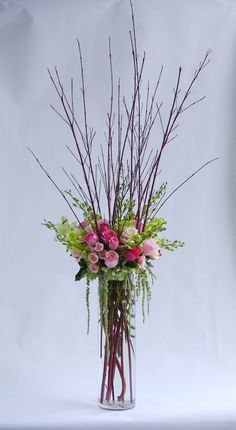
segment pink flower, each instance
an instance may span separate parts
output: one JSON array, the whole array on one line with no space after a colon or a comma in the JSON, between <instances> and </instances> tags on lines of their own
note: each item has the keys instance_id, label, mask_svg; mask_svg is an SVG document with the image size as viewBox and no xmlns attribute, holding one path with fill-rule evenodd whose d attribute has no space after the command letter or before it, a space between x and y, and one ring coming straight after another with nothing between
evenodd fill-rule
<instances>
[{"instance_id":1,"label":"pink flower","mask_svg":"<svg viewBox=\"0 0 236 430\"><path fill-rule=\"evenodd\" d=\"M90 263L88 267L91 272L96 273L99 271L99 268L98 264L94 263Z\"/></svg>"},{"instance_id":2,"label":"pink flower","mask_svg":"<svg viewBox=\"0 0 236 430\"><path fill-rule=\"evenodd\" d=\"M71 253L69 254L77 260L75 261L80 261L80 260L82 256L82 252L78 250L75 249L70 251Z\"/></svg>"},{"instance_id":3,"label":"pink flower","mask_svg":"<svg viewBox=\"0 0 236 430\"><path fill-rule=\"evenodd\" d=\"M90 224L89 223L87 220L84 220L80 222L79 226L82 230L83 229Z\"/></svg>"},{"instance_id":4,"label":"pink flower","mask_svg":"<svg viewBox=\"0 0 236 430\"><path fill-rule=\"evenodd\" d=\"M131 261L138 260L140 256L141 252L141 248L137 246L134 247L126 252L124 255L124 257L127 261Z\"/></svg>"},{"instance_id":5,"label":"pink flower","mask_svg":"<svg viewBox=\"0 0 236 430\"><path fill-rule=\"evenodd\" d=\"M105 265L109 268L113 268L117 266L119 259L119 254L116 252L112 250L108 251L106 253Z\"/></svg>"},{"instance_id":6,"label":"pink flower","mask_svg":"<svg viewBox=\"0 0 236 430\"><path fill-rule=\"evenodd\" d=\"M119 245L119 241L117 237L115 236L113 236L109 241L109 247L111 250L115 250L117 249Z\"/></svg>"},{"instance_id":7,"label":"pink flower","mask_svg":"<svg viewBox=\"0 0 236 430\"><path fill-rule=\"evenodd\" d=\"M99 258L98 259L98 255L95 253L94 252L90 252L88 255L88 258L91 263L97 263Z\"/></svg>"},{"instance_id":8,"label":"pink flower","mask_svg":"<svg viewBox=\"0 0 236 430\"><path fill-rule=\"evenodd\" d=\"M98 242L97 242L95 246L95 251L100 252L104 250L104 245L102 243Z\"/></svg>"},{"instance_id":9,"label":"pink flower","mask_svg":"<svg viewBox=\"0 0 236 430\"><path fill-rule=\"evenodd\" d=\"M102 220L98 220L97 223L98 229L101 234L104 233L102 232L110 228L109 226L109 222L107 220L103 219Z\"/></svg>"},{"instance_id":10,"label":"pink flower","mask_svg":"<svg viewBox=\"0 0 236 430\"><path fill-rule=\"evenodd\" d=\"M117 237L117 233L114 231L108 228L104 230L103 231L102 236L103 240L107 243L109 243L110 239L114 237Z\"/></svg>"},{"instance_id":11,"label":"pink flower","mask_svg":"<svg viewBox=\"0 0 236 430\"><path fill-rule=\"evenodd\" d=\"M144 267L146 262L146 257L143 255L141 255L138 259L137 261L140 267Z\"/></svg>"},{"instance_id":12,"label":"pink flower","mask_svg":"<svg viewBox=\"0 0 236 430\"><path fill-rule=\"evenodd\" d=\"M78 226L78 229L81 230L85 229L88 230L92 230L92 227L90 226L88 221L86 220L84 220L80 222Z\"/></svg>"},{"instance_id":13,"label":"pink flower","mask_svg":"<svg viewBox=\"0 0 236 430\"><path fill-rule=\"evenodd\" d=\"M102 250L104 251L99 252L99 258L105 260L106 258L107 251L106 250Z\"/></svg>"},{"instance_id":14,"label":"pink flower","mask_svg":"<svg viewBox=\"0 0 236 430\"><path fill-rule=\"evenodd\" d=\"M142 246L144 255L152 259L158 259L161 255L161 251L155 239L153 238L149 239L147 239L142 242Z\"/></svg>"},{"instance_id":15,"label":"pink flower","mask_svg":"<svg viewBox=\"0 0 236 430\"><path fill-rule=\"evenodd\" d=\"M98 237L96 233L93 231L91 231L85 235L83 239L83 242L87 243L90 246L95 246L96 242L98 241Z\"/></svg>"}]
</instances>

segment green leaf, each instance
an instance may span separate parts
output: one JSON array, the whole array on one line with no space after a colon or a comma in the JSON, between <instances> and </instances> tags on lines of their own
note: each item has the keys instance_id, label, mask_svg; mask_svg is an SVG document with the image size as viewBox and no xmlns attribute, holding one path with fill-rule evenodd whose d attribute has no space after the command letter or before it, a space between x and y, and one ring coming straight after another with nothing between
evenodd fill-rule
<instances>
[{"instance_id":1,"label":"green leaf","mask_svg":"<svg viewBox=\"0 0 236 430\"><path fill-rule=\"evenodd\" d=\"M153 264L149 261L147 259L146 263L148 267L152 268L153 266Z\"/></svg>"},{"instance_id":2,"label":"green leaf","mask_svg":"<svg viewBox=\"0 0 236 430\"><path fill-rule=\"evenodd\" d=\"M75 281L79 281L84 277L86 273L86 270L83 266L75 276Z\"/></svg>"},{"instance_id":3,"label":"green leaf","mask_svg":"<svg viewBox=\"0 0 236 430\"><path fill-rule=\"evenodd\" d=\"M136 261L131 261L126 263L127 265L127 267L132 268L137 268L138 266Z\"/></svg>"}]
</instances>

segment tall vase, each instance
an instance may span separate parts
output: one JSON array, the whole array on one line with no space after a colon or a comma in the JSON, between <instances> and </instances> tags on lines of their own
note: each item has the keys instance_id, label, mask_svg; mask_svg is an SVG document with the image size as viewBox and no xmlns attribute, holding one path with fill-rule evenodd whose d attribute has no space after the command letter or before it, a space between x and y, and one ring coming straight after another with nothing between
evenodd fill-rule
<instances>
[{"instance_id":1,"label":"tall vase","mask_svg":"<svg viewBox=\"0 0 236 430\"><path fill-rule=\"evenodd\" d=\"M132 276L128 275L125 280L120 281L114 280L107 280L106 276L99 281L99 296L100 312L99 329L100 371L99 406L106 409L115 410L123 410L135 407L135 287L133 281Z\"/></svg>"}]
</instances>

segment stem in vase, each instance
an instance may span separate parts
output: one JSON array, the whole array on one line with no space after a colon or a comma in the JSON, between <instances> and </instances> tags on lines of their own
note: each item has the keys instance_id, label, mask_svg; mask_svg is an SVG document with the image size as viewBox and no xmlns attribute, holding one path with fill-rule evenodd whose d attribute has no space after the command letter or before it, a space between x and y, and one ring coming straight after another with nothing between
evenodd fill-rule
<instances>
[{"instance_id":1,"label":"stem in vase","mask_svg":"<svg viewBox=\"0 0 236 430\"><path fill-rule=\"evenodd\" d=\"M117 360L120 365L120 373L122 381L122 391L119 397L118 396L118 400L120 400L124 401L124 398L126 390L126 382L124 372L124 355L123 351L124 333L124 323L123 312L122 315L121 332L121 365L118 360Z\"/></svg>"},{"instance_id":2,"label":"stem in vase","mask_svg":"<svg viewBox=\"0 0 236 430\"><path fill-rule=\"evenodd\" d=\"M103 375L102 380L101 391L100 400L102 404L104 399L105 385L107 369L107 348L105 344L104 364L103 369Z\"/></svg>"},{"instance_id":3,"label":"stem in vase","mask_svg":"<svg viewBox=\"0 0 236 430\"><path fill-rule=\"evenodd\" d=\"M129 369L129 374L130 390L130 400L132 404L133 398L132 381L132 367L131 350L131 341L129 336L129 334L127 338L128 348L128 353Z\"/></svg>"},{"instance_id":4,"label":"stem in vase","mask_svg":"<svg viewBox=\"0 0 236 430\"><path fill-rule=\"evenodd\" d=\"M111 377L110 372L111 374L112 356L112 352L114 347L113 336L114 338L113 331L113 311L110 311L109 316L109 349L108 368L108 380L106 396L106 400L108 401L110 400L111 392ZM106 343L107 345L107 342Z\"/></svg>"},{"instance_id":5,"label":"stem in vase","mask_svg":"<svg viewBox=\"0 0 236 430\"><path fill-rule=\"evenodd\" d=\"M110 353L109 364L108 379L108 383L106 399L108 401L110 401L112 388L114 379L116 364L116 357L117 347L120 330L121 320L121 316L118 321L117 327L117 329L115 325L114 330L114 335L112 335L112 341L110 345Z\"/></svg>"}]
</instances>

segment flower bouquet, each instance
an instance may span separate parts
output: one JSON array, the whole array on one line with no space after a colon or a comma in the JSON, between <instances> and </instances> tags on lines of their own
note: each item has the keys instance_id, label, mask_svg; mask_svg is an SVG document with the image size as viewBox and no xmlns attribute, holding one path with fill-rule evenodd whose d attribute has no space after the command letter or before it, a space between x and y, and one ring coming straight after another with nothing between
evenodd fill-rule
<instances>
[{"instance_id":1,"label":"flower bouquet","mask_svg":"<svg viewBox=\"0 0 236 430\"><path fill-rule=\"evenodd\" d=\"M185 111L203 99L189 101L191 90L199 75L209 62L209 50L200 63L185 91L180 93L182 69L178 69L175 87L167 119L162 114L163 103L156 100L163 69L161 68L152 90L149 82L145 88L142 80L145 61L145 52L141 57L138 52L133 8L131 2L132 29L129 33L133 70L131 98L121 97L122 81L114 82L111 42L109 38L110 89L111 93L106 124L107 129L105 142L100 147L100 155L94 159L95 130L88 125L88 119L83 61L80 43L77 40L80 63L82 107L80 115L76 115L76 101L73 78L70 83L70 90L66 92L57 69L49 74L59 99L61 110L52 106L54 110L70 129L75 151L66 144L67 149L78 164L79 171L75 174L64 171L73 188L62 191L32 151L34 157L66 202L73 215L73 222L63 215L60 223L45 221L45 225L55 233L55 238L64 245L79 267L75 280L85 279L87 284L86 298L88 311L88 329L90 312L89 303L90 282L98 279L99 302L100 314L99 318L100 330L101 385L99 392L99 405L111 409L125 409L133 407L135 403L134 381L135 353L135 300L141 295L143 320L151 298L151 283L154 279L153 264L162 254L162 250L172 251L183 246L183 242L176 240L172 241L163 236L166 226L166 220L159 216L160 209L175 192L199 171L214 160L208 161L194 172L171 192L167 193L167 182L157 184L161 158L164 150L176 136L175 132L180 118ZM153 130L156 123L161 127L162 137L159 147L154 147L150 145Z\"/></svg>"}]
</instances>

